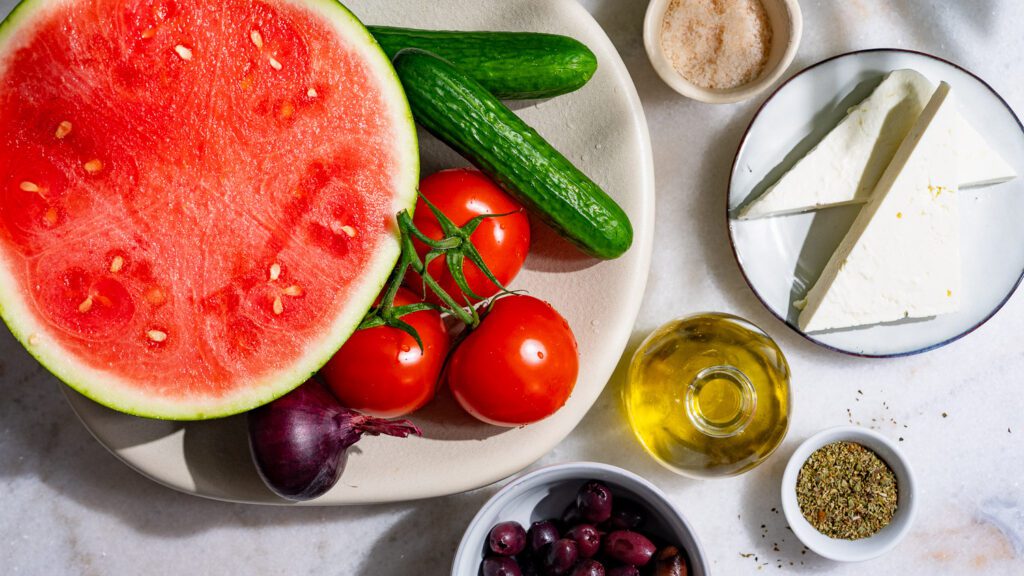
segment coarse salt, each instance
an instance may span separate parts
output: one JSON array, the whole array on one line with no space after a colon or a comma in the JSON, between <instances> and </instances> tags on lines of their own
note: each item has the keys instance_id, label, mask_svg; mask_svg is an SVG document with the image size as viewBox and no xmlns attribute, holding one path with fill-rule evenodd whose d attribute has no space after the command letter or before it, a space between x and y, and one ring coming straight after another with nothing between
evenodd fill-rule
<instances>
[{"instance_id":1,"label":"coarse salt","mask_svg":"<svg viewBox=\"0 0 1024 576\"><path fill-rule=\"evenodd\" d=\"M757 78L765 68L772 43L772 31L762 0L672 0L664 17L661 38L662 50L678 73L686 80L702 88L717 90L731 89L748 83Z\"/></svg>"}]
</instances>

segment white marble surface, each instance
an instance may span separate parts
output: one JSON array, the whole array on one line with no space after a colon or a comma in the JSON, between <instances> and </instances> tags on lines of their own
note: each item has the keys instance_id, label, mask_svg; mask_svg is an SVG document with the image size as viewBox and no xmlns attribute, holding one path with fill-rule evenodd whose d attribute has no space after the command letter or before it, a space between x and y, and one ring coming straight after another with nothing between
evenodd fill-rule
<instances>
[{"instance_id":1,"label":"white marble surface","mask_svg":"<svg viewBox=\"0 0 1024 576\"><path fill-rule=\"evenodd\" d=\"M786 444L765 465L738 479L698 482L665 473L645 455L626 429L618 400L618 374L580 428L537 465L579 459L606 461L634 470L662 486L687 513L706 547L714 574L991 574L1024 574L1024 347L1024 297L1017 295L997 317L973 335L940 351L901 360L875 361L848 358L816 348L773 319L750 294L730 254L723 217L726 176L735 147L758 101L715 108L682 99L660 83L647 62L639 39L645 2L638 0L584 0L621 51L641 92L652 133L658 178L658 242L645 305L638 320L634 342L669 317L705 310L729 311L752 319L773 335L788 354L794 373L795 414ZM0 390L6 396L0 407L0 568L4 574L363 574L372 575L445 574L465 524L495 488L435 500L393 505L323 509L263 508L206 501L173 492L136 475L104 451L75 420L51 378L46 386L26 388L39 372L4 332L0 336ZM800 441L821 428L851 420L873 426L901 443L919 475L922 508L911 536L889 555L862 565L838 565L802 551L779 512L778 485L787 456ZM935 53L972 69L999 91L1016 110L1024 113L1024 6L1017 0L936 1L804 0L805 37L792 70L846 50L875 47L907 47Z\"/></svg>"}]
</instances>

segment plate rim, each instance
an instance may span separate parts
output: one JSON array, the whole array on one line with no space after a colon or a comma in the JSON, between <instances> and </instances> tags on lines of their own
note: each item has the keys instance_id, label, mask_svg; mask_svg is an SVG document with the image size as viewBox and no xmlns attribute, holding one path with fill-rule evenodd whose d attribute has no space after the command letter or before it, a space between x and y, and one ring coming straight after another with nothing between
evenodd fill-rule
<instances>
[{"instance_id":1,"label":"plate rim","mask_svg":"<svg viewBox=\"0 0 1024 576\"><path fill-rule=\"evenodd\" d=\"M740 156L749 138L751 130L768 104L793 81L815 68L840 59L865 54L885 52L907 54L929 58L957 69L976 80L990 92L1008 111L1024 135L1024 125L1008 102L987 82L967 68L940 56L918 50L899 48L878 47L844 52L821 60L804 67L777 86L758 107L744 131L734 154L725 191L725 215L731 252L745 283L764 308L774 317L803 338L825 349L852 357L878 359L908 357L929 352L950 344L973 333L987 323L1008 303L1024 280L1024 268L1008 292L996 306L978 322L954 336L924 347L908 351L882 354L874 354L845 349L822 341L808 334L775 311L760 293L748 276L738 251L729 202Z\"/></svg>"},{"instance_id":2,"label":"plate rim","mask_svg":"<svg viewBox=\"0 0 1024 576\"><path fill-rule=\"evenodd\" d=\"M95 440L118 460L147 479L178 492L210 500L254 505L327 507L369 505L404 502L463 493L492 485L521 473L551 452L575 430L604 392L632 335L644 298L652 264L656 207L656 179L653 150L646 114L635 82L617 47L601 24L578 0L558 0L564 9L574 11L573 21L597 34L611 56L601 63L617 78L616 85L626 88L622 96L626 102L630 124L635 124L636 152L641 160L638 181L640 186L630 189L637 194L637 209L632 221L635 233L633 244L627 254L635 252L636 261L626 295L619 305L624 312L621 332L612 336L619 353L604 360L601 372L606 374L602 383L581 404L582 412L572 425L552 436L558 436L545 451L473 480L441 485L427 485L394 498L354 497L350 495L299 502L271 500L254 500L243 495L239 497L200 492L198 487L179 483L165 475L159 476L119 449L108 445L76 407L75 391L62 383L61 390L73 413Z\"/></svg>"}]
</instances>

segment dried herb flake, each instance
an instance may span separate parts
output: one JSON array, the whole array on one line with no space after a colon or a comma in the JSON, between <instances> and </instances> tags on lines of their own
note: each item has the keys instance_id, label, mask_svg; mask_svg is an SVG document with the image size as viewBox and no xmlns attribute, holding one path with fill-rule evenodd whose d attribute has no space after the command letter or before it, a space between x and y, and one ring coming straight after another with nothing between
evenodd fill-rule
<instances>
[{"instance_id":1,"label":"dried herb flake","mask_svg":"<svg viewBox=\"0 0 1024 576\"><path fill-rule=\"evenodd\" d=\"M876 533L891 522L898 505L897 483L894 473L874 452L859 444L848 442L834 442L815 451L803 465L798 475L796 492L801 513L815 529L829 537L850 540L866 538Z\"/></svg>"}]
</instances>

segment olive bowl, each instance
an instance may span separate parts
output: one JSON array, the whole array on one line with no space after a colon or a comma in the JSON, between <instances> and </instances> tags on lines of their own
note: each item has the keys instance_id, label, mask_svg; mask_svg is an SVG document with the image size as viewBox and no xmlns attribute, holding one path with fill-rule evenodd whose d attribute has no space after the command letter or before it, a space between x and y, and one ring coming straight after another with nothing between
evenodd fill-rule
<instances>
[{"instance_id":1,"label":"olive bowl","mask_svg":"<svg viewBox=\"0 0 1024 576\"><path fill-rule=\"evenodd\" d=\"M633 500L646 510L648 517L642 531L677 546L684 551L688 559L689 576L708 576L709 570L703 549L695 532L682 513L664 492L645 479L624 469L606 464L591 462L572 462L540 468L512 480L486 502L470 523L457 550L452 569L451 576L478 576L490 530L496 524L507 521L517 521L527 530L533 522L560 517L569 503L573 502L580 487L589 480L597 480L609 486L614 498L623 497Z\"/></svg>"}]
</instances>

